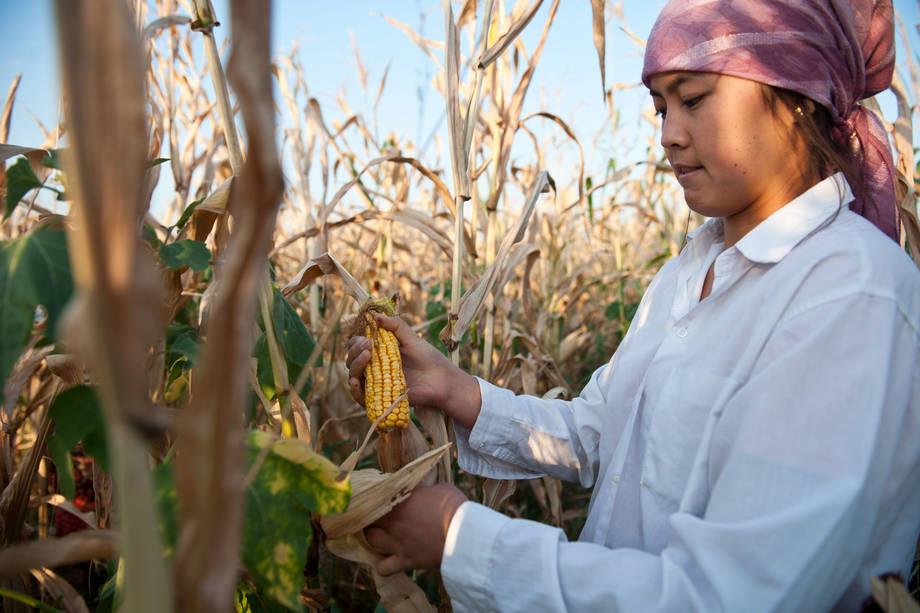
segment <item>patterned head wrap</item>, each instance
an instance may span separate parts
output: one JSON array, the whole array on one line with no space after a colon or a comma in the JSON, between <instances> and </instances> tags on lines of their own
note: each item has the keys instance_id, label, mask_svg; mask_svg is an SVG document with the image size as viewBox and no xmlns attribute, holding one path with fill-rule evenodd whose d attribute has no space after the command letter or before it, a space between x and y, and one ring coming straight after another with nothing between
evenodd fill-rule
<instances>
[{"instance_id":1,"label":"patterned head wrap","mask_svg":"<svg viewBox=\"0 0 920 613\"><path fill-rule=\"evenodd\" d=\"M657 19L647 43L641 80L648 86L651 75L671 71L698 71L732 75L797 92L828 108L835 125L831 137L847 146L855 167L862 170L864 190L850 208L868 219L892 239L899 241L900 221L894 195L894 166L884 127L877 117L855 101L875 95L891 85L894 67L893 7L890 0L670 0ZM855 177L846 177L854 185Z\"/></svg>"}]
</instances>

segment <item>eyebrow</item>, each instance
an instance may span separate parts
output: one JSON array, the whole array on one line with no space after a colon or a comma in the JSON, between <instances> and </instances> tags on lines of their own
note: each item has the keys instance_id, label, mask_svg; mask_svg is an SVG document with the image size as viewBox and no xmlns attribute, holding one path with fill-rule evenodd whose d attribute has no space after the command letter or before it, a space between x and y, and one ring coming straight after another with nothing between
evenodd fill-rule
<instances>
[{"instance_id":1,"label":"eyebrow","mask_svg":"<svg viewBox=\"0 0 920 613\"><path fill-rule=\"evenodd\" d=\"M669 94L685 83L695 78L694 76L690 75L680 75L669 84L665 87L665 91ZM650 92L651 96L656 97L662 97L662 94L655 90L650 88Z\"/></svg>"}]
</instances>

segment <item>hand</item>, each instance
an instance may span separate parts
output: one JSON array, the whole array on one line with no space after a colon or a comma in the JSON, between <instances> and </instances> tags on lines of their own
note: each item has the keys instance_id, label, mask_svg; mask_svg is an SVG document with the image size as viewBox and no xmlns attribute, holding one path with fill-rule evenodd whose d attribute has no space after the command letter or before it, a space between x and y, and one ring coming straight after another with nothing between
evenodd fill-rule
<instances>
[{"instance_id":1,"label":"hand","mask_svg":"<svg viewBox=\"0 0 920 613\"><path fill-rule=\"evenodd\" d=\"M445 356L433 346L419 337L401 318L374 313L377 325L394 333L399 343L409 394L409 402L415 406L440 409L469 429L473 427L481 405L479 386L475 379L457 367ZM354 399L360 404L364 404L364 371L371 358L371 340L362 336L355 336L346 343L346 365L349 369L349 388Z\"/></svg>"},{"instance_id":2,"label":"hand","mask_svg":"<svg viewBox=\"0 0 920 613\"><path fill-rule=\"evenodd\" d=\"M369 545L384 557L377 563L376 570L380 575L386 576L413 569L439 569L441 562L449 525L457 510L468 499L455 487L448 484L440 484L429 487L421 486L413 490L409 498L397 506L388 514L364 530Z\"/></svg>"}]
</instances>

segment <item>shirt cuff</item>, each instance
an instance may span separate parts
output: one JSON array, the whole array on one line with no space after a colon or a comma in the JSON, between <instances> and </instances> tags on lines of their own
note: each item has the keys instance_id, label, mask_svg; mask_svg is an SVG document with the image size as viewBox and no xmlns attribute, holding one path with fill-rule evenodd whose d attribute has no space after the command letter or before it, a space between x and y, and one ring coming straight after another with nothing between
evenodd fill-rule
<instances>
[{"instance_id":1,"label":"shirt cuff","mask_svg":"<svg viewBox=\"0 0 920 613\"><path fill-rule=\"evenodd\" d=\"M451 599L455 611L498 611L498 606L490 585L496 557L494 548L498 540L498 534L511 519L478 503L467 501L457 509L449 525L440 569L445 588Z\"/></svg>"}]
</instances>

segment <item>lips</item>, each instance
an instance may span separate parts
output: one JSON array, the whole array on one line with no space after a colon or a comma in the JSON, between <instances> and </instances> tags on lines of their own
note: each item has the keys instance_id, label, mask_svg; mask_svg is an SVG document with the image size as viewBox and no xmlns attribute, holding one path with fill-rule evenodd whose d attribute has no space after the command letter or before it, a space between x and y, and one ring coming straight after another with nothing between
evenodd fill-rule
<instances>
[{"instance_id":1,"label":"lips","mask_svg":"<svg viewBox=\"0 0 920 613\"><path fill-rule=\"evenodd\" d=\"M680 180L690 175L696 171L702 169L702 167L693 165L685 164L672 164L677 179Z\"/></svg>"}]
</instances>

